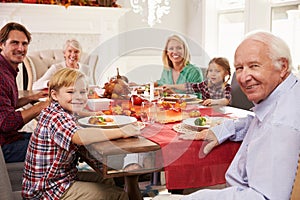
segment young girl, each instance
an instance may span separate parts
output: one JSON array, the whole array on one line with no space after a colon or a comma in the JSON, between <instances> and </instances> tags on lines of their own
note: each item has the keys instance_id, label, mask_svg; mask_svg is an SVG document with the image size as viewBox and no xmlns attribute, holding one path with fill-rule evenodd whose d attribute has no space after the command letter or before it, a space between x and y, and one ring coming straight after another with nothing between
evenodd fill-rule
<instances>
[{"instance_id":1,"label":"young girl","mask_svg":"<svg viewBox=\"0 0 300 200\"><path fill-rule=\"evenodd\" d=\"M82 128L77 125L74 113L79 112L84 108L87 101L87 96L88 86L84 75L79 71L68 68L60 69L50 80L49 85L49 91L50 105L41 112L37 126L31 137L29 144L25 162L25 169L23 177L22 192L23 199L96 199L124 199L128 199L127 194L120 188L107 184L101 183L102 178L96 174L92 176L94 180L90 177L78 176L76 165L78 160L76 153L80 145L87 145L91 143L96 142L119 138L124 138L139 134L139 131L132 126L124 127L129 131L124 132L124 129L110 129Z\"/></svg>"},{"instance_id":2,"label":"young girl","mask_svg":"<svg viewBox=\"0 0 300 200\"><path fill-rule=\"evenodd\" d=\"M198 83L188 83L177 85L165 85L165 88L172 88L181 90L185 90L189 93L197 92L201 92L203 101L203 105L207 106L216 105L229 105L231 98L231 87L228 83L231 75L229 61L225 58L221 57L217 57L210 60L208 68L206 74L206 80L202 82Z\"/></svg>"}]
</instances>

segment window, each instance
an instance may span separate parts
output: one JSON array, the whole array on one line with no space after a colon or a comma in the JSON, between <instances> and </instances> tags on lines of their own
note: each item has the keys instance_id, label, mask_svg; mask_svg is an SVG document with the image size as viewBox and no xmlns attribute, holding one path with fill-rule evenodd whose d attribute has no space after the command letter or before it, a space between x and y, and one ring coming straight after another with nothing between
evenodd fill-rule
<instances>
[{"instance_id":1,"label":"window","mask_svg":"<svg viewBox=\"0 0 300 200\"><path fill-rule=\"evenodd\" d=\"M293 61L293 66L297 72L300 68L300 38L298 37L300 33L300 1L277 0L273 0L271 5L272 9L272 16L271 31L275 34L284 39L290 47Z\"/></svg>"},{"instance_id":2,"label":"window","mask_svg":"<svg viewBox=\"0 0 300 200\"><path fill-rule=\"evenodd\" d=\"M219 8L219 10L226 10L231 9L244 8L245 4L245 0L219 0L218 2Z\"/></svg>"},{"instance_id":3,"label":"window","mask_svg":"<svg viewBox=\"0 0 300 200\"><path fill-rule=\"evenodd\" d=\"M244 35L244 14L241 10L241 12L228 13L220 14L219 17L219 34L218 39L219 41L218 46L218 50L219 54L227 58L232 61L235 49L242 39Z\"/></svg>"},{"instance_id":4,"label":"window","mask_svg":"<svg viewBox=\"0 0 300 200\"><path fill-rule=\"evenodd\" d=\"M244 14L245 0L219 0L218 15L218 51L219 55L226 57L230 62L233 68L233 58L235 49L242 39L244 35Z\"/></svg>"},{"instance_id":5,"label":"window","mask_svg":"<svg viewBox=\"0 0 300 200\"><path fill-rule=\"evenodd\" d=\"M240 42L244 36L245 32L245 23L249 23L245 21L245 1L245 0L216 0L218 3L217 12L218 10L218 29L217 46L216 46L218 54L227 57L233 64L233 58L234 52L237 46ZM290 47L293 61L293 65L296 71L300 69L300 22L300 0L270 0L264 2L271 10L271 18L269 19L271 26L271 32L277 35L285 40ZM255 16L259 14L253 11L249 15ZM251 1L253 7L255 7L256 1ZM268 30L269 26L264 28ZM260 6L259 4L256 6Z\"/></svg>"}]
</instances>

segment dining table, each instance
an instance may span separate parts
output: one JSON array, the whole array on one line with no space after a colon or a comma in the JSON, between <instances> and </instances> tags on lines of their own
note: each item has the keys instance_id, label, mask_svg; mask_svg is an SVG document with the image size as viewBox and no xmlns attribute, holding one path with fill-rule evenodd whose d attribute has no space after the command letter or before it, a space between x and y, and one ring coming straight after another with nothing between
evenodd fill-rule
<instances>
[{"instance_id":1,"label":"dining table","mask_svg":"<svg viewBox=\"0 0 300 200\"><path fill-rule=\"evenodd\" d=\"M181 117L166 116L163 120L159 120L155 123L147 124L141 129L141 135L134 137L94 143L86 146L81 146L78 152L83 160L87 162L94 170L105 178L124 177L126 190L130 199L138 200L143 199L138 183L138 179L140 175L163 171L165 172L166 188L170 190L177 189L196 188L225 183L225 175L226 171L239 148L240 142L227 141L217 146L207 156L203 152L203 148L207 143L206 141L186 140L179 139L181 134L189 134L185 128L182 128L183 118L188 117L182 113L187 110L181 110ZM196 108L202 116L229 119L231 118L236 119L249 115L253 115L253 112L228 106L214 106L208 107L199 105L199 101L195 101L191 106L193 110ZM124 160L131 155L136 158L136 162L142 167L127 171L124 167ZM37 93L39 91L33 91L19 90L19 98ZM91 156L98 162L89 162ZM135 105L134 110L138 111L140 107ZM188 130L188 132L192 132L196 130Z\"/></svg>"},{"instance_id":2,"label":"dining table","mask_svg":"<svg viewBox=\"0 0 300 200\"><path fill-rule=\"evenodd\" d=\"M147 124L141 131L141 135L137 137L101 142L82 147L80 151L83 156L90 153L93 157L102 162L103 166L99 169L91 163L87 163L105 178L121 177L125 177L125 187L128 193L129 199L143 199L138 184L138 177L142 174L165 171L166 188L170 190L177 189L196 188L210 186L225 183L225 173L240 146L240 142L227 141L217 146L207 155L203 154L203 149L207 143L206 141L186 140L179 139L182 133L180 126L184 123L180 120L167 123L157 123ZM236 119L254 114L250 111L228 106L216 106L208 107L197 105L196 107L200 112L202 116L228 119L232 118ZM150 158L151 164L146 166L140 163L144 167L131 171L126 171L122 164L127 155L137 155L137 163L142 159Z\"/></svg>"}]
</instances>

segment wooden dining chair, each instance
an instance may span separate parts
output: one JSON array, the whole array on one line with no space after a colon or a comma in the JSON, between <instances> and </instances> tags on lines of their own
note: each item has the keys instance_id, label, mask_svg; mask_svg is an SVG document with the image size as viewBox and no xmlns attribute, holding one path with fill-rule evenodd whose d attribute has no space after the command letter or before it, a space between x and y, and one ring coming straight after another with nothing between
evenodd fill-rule
<instances>
[{"instance_id":1,"label":"wooden dining chair","mask_svg":"<svg viewBox=\"0 0 300 200\"><path fill-rule=\"evenodd\" d=\"M22 200L21 191L13 191L10 180L6 165L3 154L1 146L0 147L0 185L0 193L1 199L10 200Z\"/></svg>"},{"instance_id":2,"label":"wooden dining chair","mask_svg":"<svg viewBox=\"0 0 300 200\"><path fill-rule=\"evenodd\" d=\"M300 198L300 156L299 154L298 167L296 175L294 182L294 183L292 191L290 200L299 200Z\"/></svg>"}]
</instances>

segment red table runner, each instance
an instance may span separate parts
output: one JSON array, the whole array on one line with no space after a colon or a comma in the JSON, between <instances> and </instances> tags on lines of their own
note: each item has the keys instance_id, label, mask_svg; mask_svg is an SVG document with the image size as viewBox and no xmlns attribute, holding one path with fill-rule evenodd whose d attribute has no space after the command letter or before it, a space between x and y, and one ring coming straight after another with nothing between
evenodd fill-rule
<instances>
[{"instance_id":1,"label":"red table runner","mask_svg":"<svg viewBox=\"0 0 300 200\"><path fill-rule=\"evenodd\" d=\"M234 142L228 141L216 147L206 156L203 153L203 148L206 143L205 141L190 141L178 139L179 134L172 129L175 123L162 125L157 124L145 129L143 132L143 136L160 145L162 150L164 170L165 170L166 186L169 189L177 189L194 188L208 186L225 183L225 173L237 151L238 151L240 144L239 142ZM201 110L202 115L217 116L222 115L211 110L210 108L205 110L207 111Z\"/></svg>"}]
</instances>

